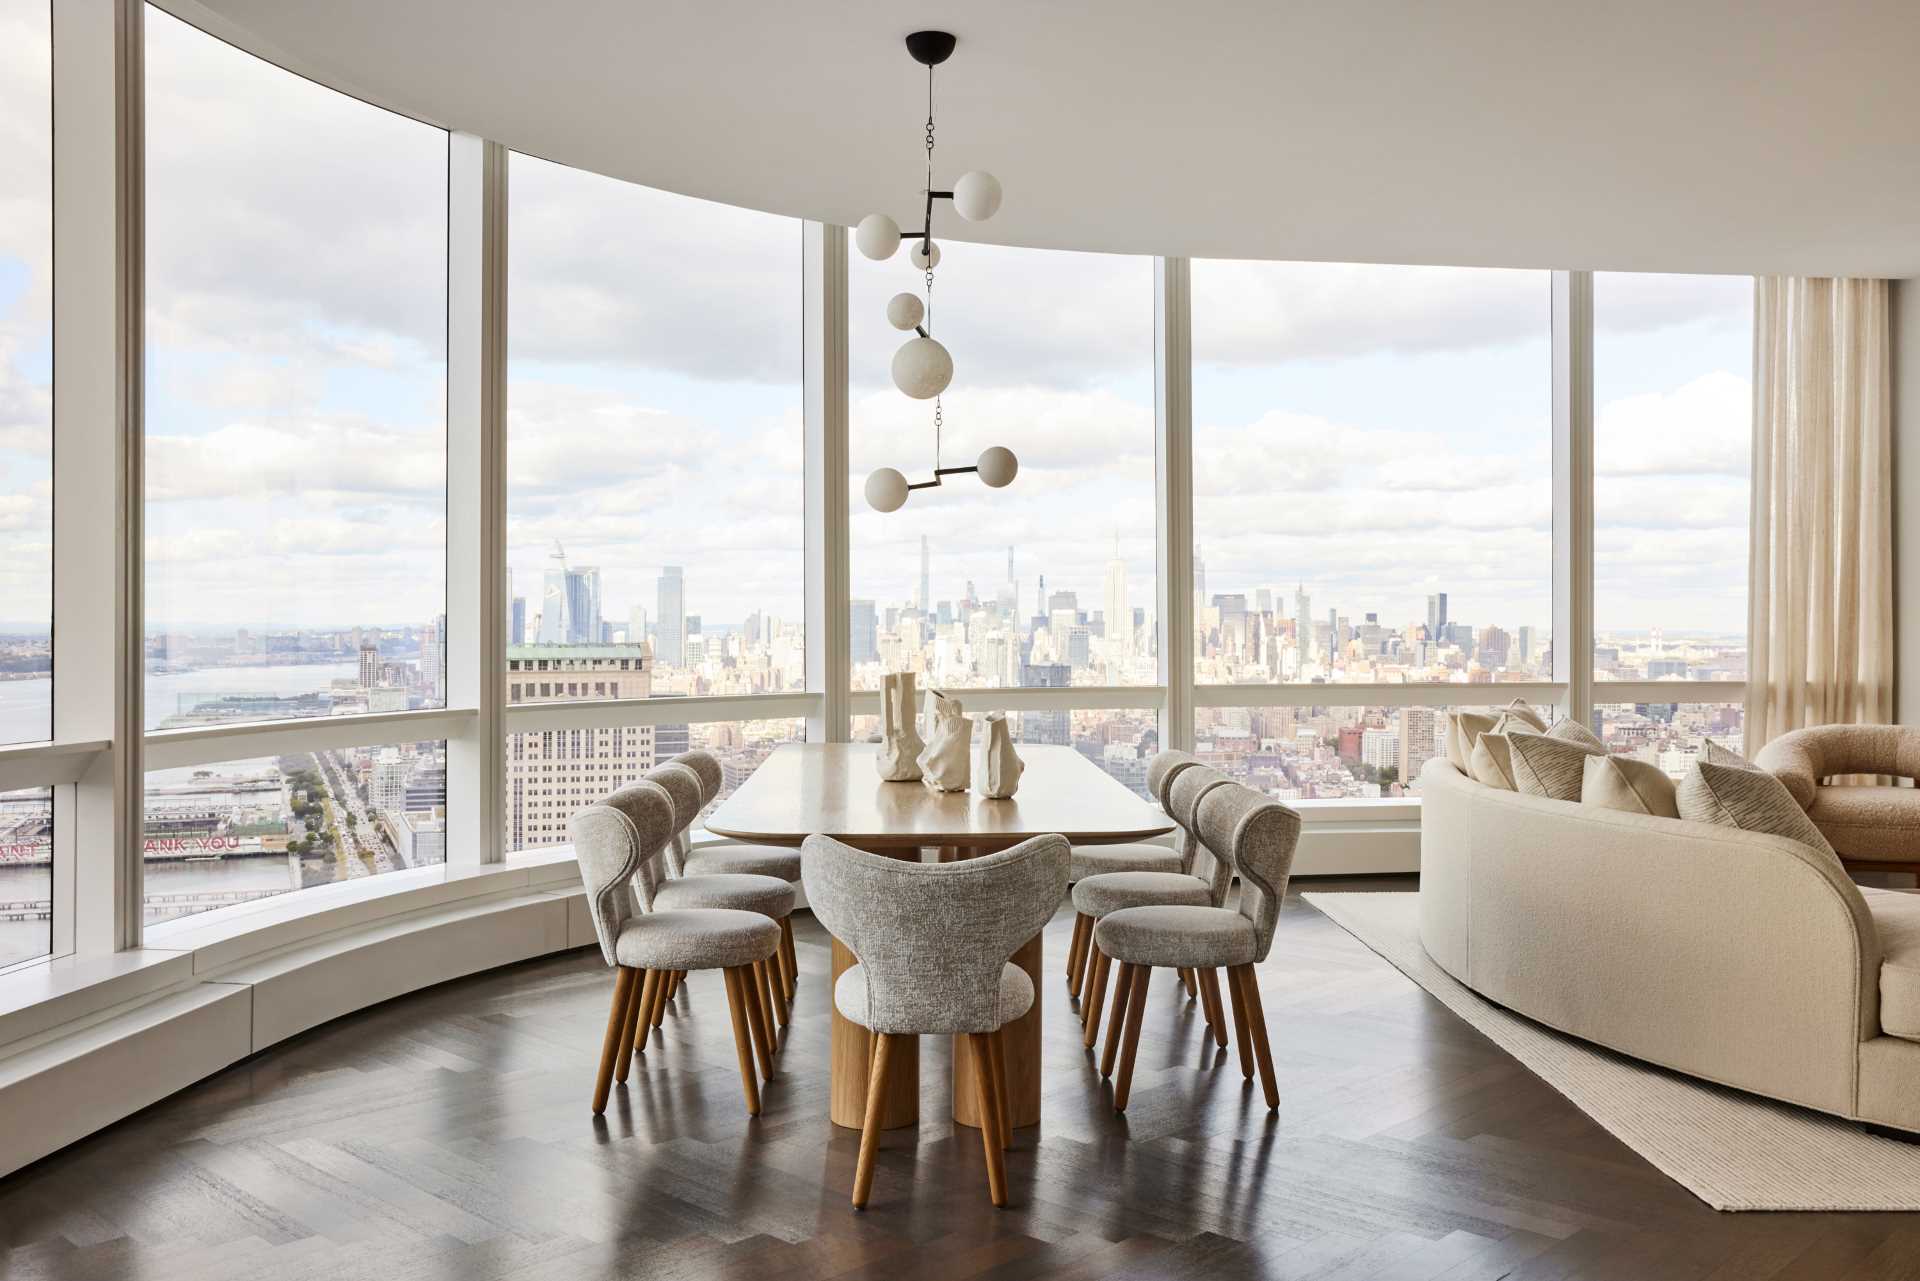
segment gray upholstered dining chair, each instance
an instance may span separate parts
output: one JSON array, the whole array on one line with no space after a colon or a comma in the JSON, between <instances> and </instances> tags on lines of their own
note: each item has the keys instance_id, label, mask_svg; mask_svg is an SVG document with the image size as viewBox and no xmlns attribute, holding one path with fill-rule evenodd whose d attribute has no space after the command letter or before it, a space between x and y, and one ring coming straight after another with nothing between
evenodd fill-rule
<instances>
[{"instance_id":1,"label":"gray upholstered dining chair","mask_svg":"<svg viewBox=\"0 0 1920 1281\"><path fill-rule=\"evenodd\" d=\"M1235 782L1209 790L1199 801L1194 828L1202 843L1241 876L1241 890L1237 910L1214 906L1170 905L1127 907L1104 916L1093 929L1097 948L1119 965L1101 1069L1103 1077L1112 1074L1116 1045L1123 1045L1114 1094L1115 1110L1126 1111L1148 983L1154 968L1227 969L1243 1077L1252 1078L1256 1058L1269 1111L1279 1103L1255 966L1268 955L1300 834L1301 818L1295 811Z\"/></svg>"},{"instance_id":2,"label":"gray upholstered dining chair","mask_svg":"<svg viewBox=\"0 0 1920 1281\"><path fill-rule=\"evenodd\" d=\"M750 1116L760 1113L760 1098L750 1037L770 1075L771 1033L760 1021L758 1003L751 998L752 966L771 957L779 946L780 927L763 914L732 909L658 909L654 899L664 877L663 853L674 835L675 815L670 795L661 785L643 779L572 815L569 825L595 931L605 961L617 974L593 1099L593 1114L603 1113L617 1066L624 1080L645 975L717 968L724 972L743 1087Z\"/></svg>"},{"instance_id":3,"label":"gray upholstered dining chair","mask_svg":"<svg viewBox=\"0 0 1920 1281\"><path fill-rule=\"evenodd\" d=\"M773 876L792 884L801 880L801 854L797 848L756 844L726 843L693 847L690 822L678 836L675 853L686 874L740 874ZM671 758L671 763L686 765L701 781L703 807L711 804L721 791L725 777L719 759L705 749L694 749ZM782 944L777 958L780 978L785 997L792 1001L799 977L790 919L782 918Z\"/></svg>"},{"instance_id":4,"label":"gray upholstered dining chair","mask_svg":"<svg viewBox=\"0 0 1920 1281\"><path fill-rule=\"evenodd\" d=\"M1071 895L1078 916L1093 923L1125 908L1157 905L1222 906L1231 885L1232 865L1225 859L1215 858L1206 844L1195 835L1198 808L1206 795L1231 782L1225 774L1196 762L1192 768L1181 768L1172 776L1164 806L1182 832L1184 870L1177 872L1144 871L1105 873L1076 882ZM1079 995L1083 1025L1083 1044L1091 1049L1098 1036L1111 959L1089 939L1089 954ZM1217 977L1211 969L1189 973L1197 989L1205 1018L1219 1044L1225 1047L1227 1027L1219 997Z\"/></svg>"},{"instance_id":5,"label":"gray upholstered dining chair","mask_svg":"<svg viewBox=\"0 0 1920 1281\"><path fill-rule=\"evenodd\" d=\"M819 921L859 959L835 982L834 1000L840 1015L875 1034L869 1090L851 1203L864 1208L870 1192L892 1046L901 1036L965 1034L973 1063L990 1197L996 1207L1007 1204L1003 1150L1011 1140L1000 1029L1032 1008L1033 980L1009 959L1045 926L1066 887L1071 848L1063 836L1040 835L999 853L963 861L925 864L865 853L820 834L805 841L803 879L809 903Z\"/></svg>"},{"instance_id":6,"label":"gray upholstered dining chair","mask_svg":"<svg viewBox=\"0 0 1920 1281\"><path fill-rule=\"evenodd\" d=\"M1145 871L1178 872L1184 870L1183 850L1152 843L1133 843L1116 845L1074 847L1069 879L1073 882L1108 873ZM1174 778L1183 770L1199 764L1197 758L1183 751L1170 750L1157 753L1148 764L1146 779L1148 790L1163 810L1168 810L1168 791ZM1077 914L1068 950L1067 983L1070 992L1081 992L1084 986L1093 920L1084 914Z\"/></svg>"},{"instance_id":7,"label":"gray upholstered dining chair","mask_svg":"<svg viewBox=\"0 0 1920 1281\"><path fill-rule=\"evenodd\" d=\"M668 761L642 776L666 789L674 806L675 832L667 850L669 875L655 890L655 907L663 909L728 908L762 913L783 927L783 937L796 900L795 886L777 877L743 873L683 873L672 853L702 809L704 788L698 775L686 764ZM633 1052L644 1052L650 1029L660 1027L666 1005L675 998L682 980L681 975L661 976L651 971L636 1009L637 1034ZM778 954L771 961L754 964L754 993L769 1027L788 1024L787 1004L775 987L783 987L776 975Z\"/></svg>"}]
</instances>

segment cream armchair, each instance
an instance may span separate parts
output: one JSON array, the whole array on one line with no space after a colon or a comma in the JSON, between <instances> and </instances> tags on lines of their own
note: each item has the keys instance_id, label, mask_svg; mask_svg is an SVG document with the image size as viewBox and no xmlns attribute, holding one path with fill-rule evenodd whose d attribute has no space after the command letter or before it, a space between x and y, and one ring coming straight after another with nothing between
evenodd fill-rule
<instances>
[{"instance_id":1,"label":"cream armchair","mask_svg":"<svg viewBox=\"0 0 1920 1281\"><path fill-rule=\"evenodd\" d=\"M1920 873L1920 787L1887 785L1831 785L1826 780L1845 775L1887 776L1909 780L1920 778L1920 729L1889 725L1823 725L1792 731L1768 742L1754 757L1754 764L1780 778L1851 871L1892 871Z\"/></svg>"}]
</instances>

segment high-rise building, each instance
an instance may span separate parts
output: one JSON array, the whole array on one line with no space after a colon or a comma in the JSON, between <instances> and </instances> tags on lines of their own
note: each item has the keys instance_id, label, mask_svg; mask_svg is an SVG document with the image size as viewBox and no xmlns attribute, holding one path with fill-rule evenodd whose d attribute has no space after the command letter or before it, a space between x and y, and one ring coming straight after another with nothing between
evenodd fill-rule
<instances>
[{"instance_id":1,"label":"high-rise building","mask_svg":"<svg viewBox=\"0 0 1920 1281\"><path fill-rule=\"evenodd\" d=\"M1294 615L1296 623L1296 644L1303 660L1314 656L1314 641L1310 598L1304 588L1304 584L1299 584L1296 589Z\"/></svg>"},{"instance_id":2,"label":"high-rise building","mask_svg":"<svg viewBox=\"0 0 1920 1281\"><path fill-rule=\"evenodd\" d=\"M1107 564L1104 608L1108 648L1111 653L1121 657L1131 656L1134 651L1134 637L1131 625L1132 611L1129 603L1126 564L1120 556L1116 537L1115 555Z\"/></svg>"},{"instance_id":3,"label":"high-rise building","mask_svg":"<svg viewBox=\"0 0 1920 1281\"><path fill-rule=\"evenodd\" d=\"M1201 549L1196 544L1192 558L1193 591L1197 607L1208 599L1207 593L1205 564L1201 554Z\"/></svg>"},{"instance_id":4,"label":"high-rise building","mask_svg":"<svg viewBox=\"0 0 1920 1281\"><path fill-rule=\"evenodd\" d=\"M510 735L507 742L505 824L509 850L566 843L568 818L583 807L640 778L655 762L655 726L631 726L530 732ZM651 696L651 660L634 646L539 646L509 646L507 653L508 702L514 703L643 698Z\"/></svg>"},{"instance_id":5,"label":"high-rise building","mask_svg":"<svg viewBox=\"0 0 1920 1281\"><path fill-rule=\"evenodd\" d=\"M527 599L523 596L513 596L509 608L507 644L514 645L526 643L527 613Z\"/></svg>"},{"instance_id":6,"label":"high-rise building","mask_svg":"<svg viewBox=\"0 0 1920 1281\"><path fill-rule=\"evenodd\" d=\"M573 633L569 611L570 597L564 548L557 540L548 558L554 564L545 571L538 643L545 645L566 644Z\"/></svg>"},{"instance_id":7,"label":"high-rise building","mask_svg":"<svg viewBox=\"0 0 1920 1281\"><path fill-rule=\"evenodd\" d=\"M448 671L446 634L447 616L440 613L426 631L422 643L423 682L429 689L436 704L444 705L447 697L447 679Z\"/></svg>"},{"instance_id":8,"label":"high-rise building","mask_svg":"<svg viewBox=\"0 0 1920 1281\"><path fill-rule=\"evenodd\" d=\"M1256 588L1255 593L1255 608L1257 613L1264 615L1271 614L1273 610L1273 596L1270 588Z\"/></svg>"},{"instance_id":9,"label":"high-rise building","mask_svg":"<svg viewBox=\"0 0 1920 1281\"><path fill-rule=\"evenodd\" d=\"M1398 774L1400 781L1407 786L1413 785L1427 761L1442 754L1441 735L1444 724L1444 713L1438 709L1427 707L1406 707L1399 710Z\"/></svg>"},{"instance_id":10,"label":"high-rise building","mask_svg":"<svg viewBox=\"0 0 1920 1281\"><path fill-rule=\"evenodd\" d=\"M1448 622L1448 595L1443 592L1429 595L1427 629L1429 638L1437 643L1443 639Z\"/></svg>"},{"instance_id":11,"label":"high-rise building","mask_svg":"<svg viewBox=\"0 0 1920 1281\"><path fill-rule=\"evenodd\" d=\"M850 661L855 664L877 661L878 656L878 634L875 603L872 599L855 599L850 602Z\"/></svg>"},{"instance_id":12,"label":"high-rise building","mask_svg":"<svg viewBox=\"0 0 1920 1281\"><path fill-rule=\"evenodd\" d=\"M1533 663L1535 655L1535 629L1529 625L1518 626L1516 635L1518 659L1523 666L1529 666Z\"/></svg>"},{"instance_id":13,"label":"high-rise building","mask_svg":"<svg viewBox=\"0 0 1920 1281\"><path fill-rule=\"evenodd\" d=\"M598 644L602 642L602 606L600 572L596 566L566 569L565 580L567 603L567 644Z\"/></svg>"},{"instance_id":14,"label":"high-rise building","mask_svg":"<svg viewBox=\"0 0 1920 1281\"><path fill-rule=\"evenodd\" d=\"M1380 728L1367 728L1361 734L1360 759L1364 764L1377 770L1398 768L1400 735L1396 730Z\"/></svg>"},{"instance_id":15,"label":"high-rise building","mask_svg":"<svg viewBox=\"0 0 1920 1281\"><path fill-rule=\"evenodd\" d=\"M358 655L358 683L362 689L371 689L380 684L381 670L381 659L379 651L374 641L369 639L362 642Z\"/></svg>"},{"instance_id":16,"label":"high-rise building","mask_svg":"<svg viewBox=\"0 0 1920 1281\"><path fill-rule=\"evenodd\" d=\"M673 667L684 665L686 625L683 572L680 566L665 566L657 580L657 600L654 657L657 664Z\"/></svg>"},{"instance_id":17,"label":"high-rise building","mask_svg":"<svg viewBox=\"0 0 1920 1281\"><path fill-rule=\"evenodd\" d=\"M1062 711L1024 712L1020 714L1018 740L1023 743L1071 745L1070 712ZM1023 664L1020 670L1020 685L1024 687L1065 688L1071 686L1071 667L1064 663L1035 665Z\"/></svg>"}]
</instances>

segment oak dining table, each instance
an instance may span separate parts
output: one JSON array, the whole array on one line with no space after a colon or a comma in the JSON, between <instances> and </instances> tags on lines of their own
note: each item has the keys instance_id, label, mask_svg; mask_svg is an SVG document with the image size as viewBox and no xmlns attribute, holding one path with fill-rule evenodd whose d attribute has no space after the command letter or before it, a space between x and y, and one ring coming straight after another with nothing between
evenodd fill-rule
<instances>
[{"instance_id":1,"label":"oak dining table","mask_svg":"<svg viewBox=\"0 0 1920 1281\"><path fill-rule=\"evenodd\" d=\"M963 858L998 852L1036 835L1058 833L1076 845L1144 842L1174 830L1170 819L1075 750L1066 746L1019 744L1018 751L1026 766L1015 797L995 800L971 791L937 792L920 782L886 782L877 776L877 743L809 743L780 746L704 823L709 833L744 842L796 847L816 832L873 853L910 860ZM1005 1029L1010 1121L1015 1127L1038 1124L1040 1112L1040 1023L1044 985L1041 935L1037 935L1010 958L1034 980L1034 1007ZM864 1122L871 1034L832 1009L830 1114L833 1123L858 1130ZM886 1129L918 1122L918 1038L903 1038L893 1053L881 1123ZM979 1125L970 1055L953 1053L954 1119L970 1127ZM836 938L832 944L831 982L858 961Z\"/></svg>"}]
</instances>

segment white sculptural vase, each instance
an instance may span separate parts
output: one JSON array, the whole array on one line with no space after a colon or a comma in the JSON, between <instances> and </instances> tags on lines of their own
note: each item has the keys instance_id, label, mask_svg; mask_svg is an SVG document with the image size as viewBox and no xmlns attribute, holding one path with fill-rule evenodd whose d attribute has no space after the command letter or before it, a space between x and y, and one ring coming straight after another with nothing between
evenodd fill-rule
<instances>
[{"instance_id":1,"label":"white sculptural vase","mask_svg":"<svg viewBox=\"0 0 1920 1281\"><path fill-rule=\"evenodd\" d=\"M1025 765L1014 749L1009 726L1004 713L994 712L987 716L983 725L981 761L977 771L981 795L991 799L1011 798L1017 790Z\"/></svg>"},{"instance_id":2,"label":"white sculptural vase","mask_svg":"<svg viewBox=\"0 0 1920 1281\"><path fill-rule=\"evenodd\" d=\"M916 727L915 676L911 673L897 673L884 676L881 705L882 719L882 738L876 758L879 775L884 781L917 781L923 776L919 759L924 745Z\"/></svg>"},{"instance_id":3,"label":"white sculptural vase","mask_svg":"<svg viewBox=\"0 0 1920 1281\"><path fill-rule=\"evenodd\" d=\"M972 721L964 715L962 703L931 689L928 693L929 727L926 746L918 758L922 777L927 786L939 791L961 791L970 787Z\"/></svg>"}]
</instances>

